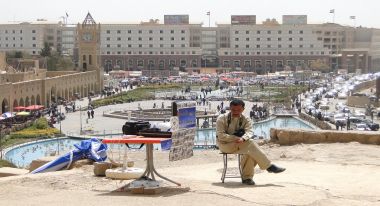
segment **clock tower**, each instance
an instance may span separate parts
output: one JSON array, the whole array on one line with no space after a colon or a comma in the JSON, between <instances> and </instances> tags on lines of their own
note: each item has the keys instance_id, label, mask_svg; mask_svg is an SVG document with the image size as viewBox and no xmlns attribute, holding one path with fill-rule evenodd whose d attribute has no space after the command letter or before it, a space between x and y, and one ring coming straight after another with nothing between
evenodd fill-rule
<instances>
[{"instance_id":1,"label":"clock tower","mask_svg":"<svg viewBox=\"0 0 380 206\"><path fill-rule=\"evenodd\" d=\"M100 24L96 24L90 13L88 13L82 24L78 23L77 28L77 37L78 59L78 65L79 71L83 72L92 71L96 71L97 75L97 81L98 83L96 87L96 91L100 91L103 87L103 71L100 65Z\"/></svg>"}]
</instances>

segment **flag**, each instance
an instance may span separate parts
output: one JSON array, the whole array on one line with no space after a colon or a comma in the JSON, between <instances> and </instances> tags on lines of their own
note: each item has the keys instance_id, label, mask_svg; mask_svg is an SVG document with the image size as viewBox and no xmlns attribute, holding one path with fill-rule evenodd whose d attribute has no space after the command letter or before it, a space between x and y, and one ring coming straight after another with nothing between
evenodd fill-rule
<instances>
[{"instance_id":1,"label":"flag","mask_svg":"<svg viewBox=\"0 0 380 206\"><path fill-rule=\"evenodd\" d=\"M66 11L66 17L69 17L68 13Z\"/></svg>"},{"instance_id":2,"label":"flag","mask_svg":"<svg viewBox=\"0 0 380 206\"><path fill-rule=\"evenodd\" d=\"M355 20L356 18L356 16L350 16L351 21L352 20Z\"/></svg>"},{"instance_id":3,"label":"flag","mask_svg":"<svg viewBox=\"0 0 380 206\"><path fill-rule=\"evenodd\" d=\"M210 11L209 10L206 14L206 15L210 15Z\"/></svg>"},{"instance_id":4,"label":"flag","mask_svg":"<svg viewBox=\"0 0 380 206\"><path fill-rule=\"evenodd\" d=\"M328 13L335 13L335 9L330 9L330 12Z\"/></svg>"}]
</instances>

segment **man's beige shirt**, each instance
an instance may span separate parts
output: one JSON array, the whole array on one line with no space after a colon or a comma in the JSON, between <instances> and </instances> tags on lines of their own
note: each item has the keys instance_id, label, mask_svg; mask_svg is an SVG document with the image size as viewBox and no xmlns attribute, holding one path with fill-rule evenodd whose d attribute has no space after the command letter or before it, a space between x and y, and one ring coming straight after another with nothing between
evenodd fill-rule
<instances>
[{"instance_id":1,"label":"man's beige shirt","mask_svg":"<svg viewBox=\"0 0 380 206\"><path fill-rule=\"evenodd\" d=\"M239 137L232 135L233 133L239 129L239 121L241 121L241 128L244 128L245 132L245 134L241 137L245 140L249 139L253 136L253 132L252 121L247 117L243 115L239 117L232 117L231 115L231 121L228 128L227 129L228 123L228 119L229 113L226 113L221 115L217 118L216 127L217 142L223 144L231 143L232 142L236 141Z\"/></svg>"}]
</instances>

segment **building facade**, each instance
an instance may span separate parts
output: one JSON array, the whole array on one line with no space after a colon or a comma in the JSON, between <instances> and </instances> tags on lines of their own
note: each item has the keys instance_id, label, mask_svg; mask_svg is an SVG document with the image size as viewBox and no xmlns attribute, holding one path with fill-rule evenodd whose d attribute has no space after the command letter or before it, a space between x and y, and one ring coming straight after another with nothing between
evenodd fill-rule
<instances>
[{"instance_id":1,"label":"building facade","mask_svg":"<svg viewBox=\"0 0 380 206\"><path fill-rule=\"evenodd\" d=\"M78 97L86 97L92 93L100 93L103 88L103 74L102 70L99 66L100 59L99 55L100 35L100 25L96 24L89 13L82 24L77 24L78 32L77 37L81 40L77 41L78 53L80 55L79 72L74 67L72 71L47 71L39 68L38 60L27 60L23 59L19 60L17 69L6 64L5 56L4 52L0 52L0 114L5 112L14 111L13 107L22 106L27 106L36 104L45 106L46 107L50 106L52 102L57 102L59 99L72 100Z\"/></svg>"},{"instance_id":2,"label":"building facade","mask_svg":"<svg viewBox=\"0 0 380 206\"><path fill-rule=\"evenodd\" d=\"M187 69L198 70L205 67L252 71L260 73L286 69L299 69L310 68L311 62L318 61L328 66L328 71L334 71L338 69L346 69L350 72L354 72L359 69L363 72L374 71L380 71L380 29L345 26L331 23L319 24L307 24L307 15L284 15L281 24L274 19L269 19L260 24L256 23L256 15L231 15L231 24L219 24L215 27L205 27L200 24L190 24L188 15L165 15L165 22L160 24L158 20L152 20L135 24L101 24L99 39L100 43L100 59L99 66L104 68L105 72L113 70L142 70L145 75L158 75L164 71L165 76L174 72ZM38 23L4 24L0 26L0 51L7 51L22 50L34 55L38 54L43 47L44 41L61 50L65 54L76 56L76 64L81 67L77 48L78 42L84 40L76 38L78 34L78 25Z\"/></svg>"}]
</instances>

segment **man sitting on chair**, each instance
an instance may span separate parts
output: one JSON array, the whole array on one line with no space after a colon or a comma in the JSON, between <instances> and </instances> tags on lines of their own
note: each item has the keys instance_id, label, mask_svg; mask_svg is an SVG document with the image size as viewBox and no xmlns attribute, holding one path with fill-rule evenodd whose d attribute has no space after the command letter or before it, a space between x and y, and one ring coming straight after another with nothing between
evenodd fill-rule
<instances>
[{"instance_id":1,"label":"man sitting on chair","mask_svg":"<svg viewBox=\"0 0 380 206\"><path fill-rule=\"evenodd\" d=\"M257 144L251 137L253 134L253 130L252 123L249 117L247 117L242 114L244 110L245 104L242 100L235 99L230 102L230 112L221 115L217 118L216 127L217 143L221 152L226 153L230 153L243 154L241 162L242 176L242 184L253 185L256 183L252 180L254 173L254 167L258 164L261 169L265 169L269 172L274 173L279 173L285 171L285 168L278 167L270 162L266 155L263 153Z\"/></svg>"}]
</instances>

